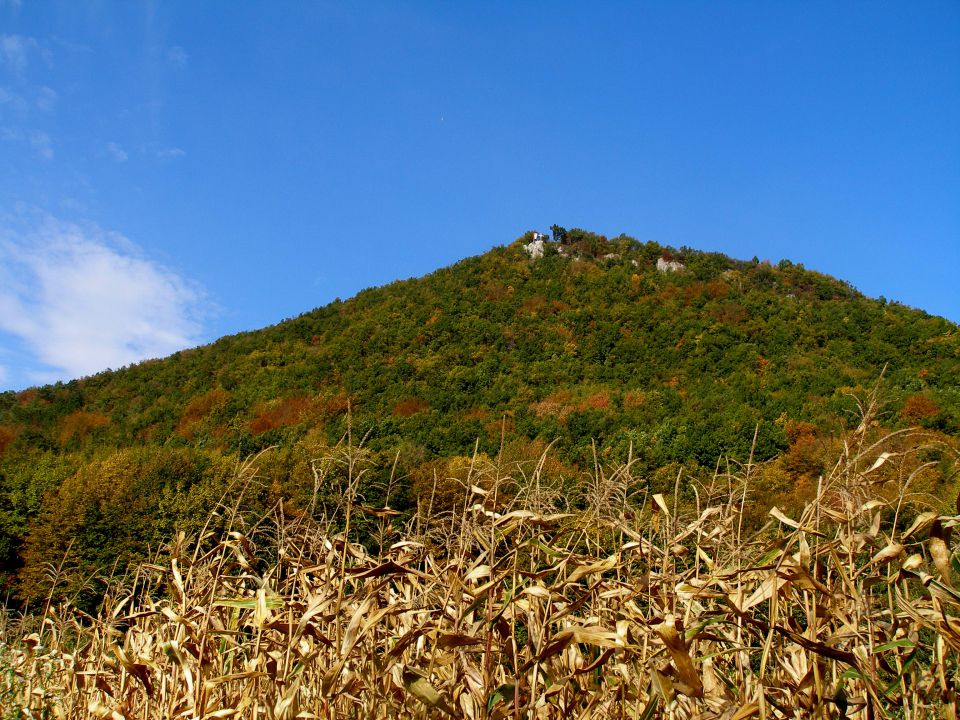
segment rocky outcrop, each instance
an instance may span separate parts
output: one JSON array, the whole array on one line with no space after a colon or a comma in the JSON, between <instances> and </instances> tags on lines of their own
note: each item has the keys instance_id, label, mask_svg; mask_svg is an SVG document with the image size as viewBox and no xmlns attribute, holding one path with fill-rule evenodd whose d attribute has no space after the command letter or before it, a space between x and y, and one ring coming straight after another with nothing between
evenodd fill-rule
<instances>
[{"instance_id":1,"label":"rocky outcrop","mask_svg":"<svg viewBox=\"0 0 960 720\"><path fill-rule=\"evenodd\" d=\"M544 257L545 241L541 239L536 239L524 246L524 250L530 255L531 259L538 259Z\"/></svg>"},{"instance_id":2,"label":"rocky outcrop","mask_svg":"<svg viewBox=\"0 0 960 720\"><path fill-rule=\"evenodd\" d=\"M667 260L662 257L657 260L656 268L660 273L675 272L679 272L685 269L685 267L681 262Z\"/></svg>"}]
</instances>

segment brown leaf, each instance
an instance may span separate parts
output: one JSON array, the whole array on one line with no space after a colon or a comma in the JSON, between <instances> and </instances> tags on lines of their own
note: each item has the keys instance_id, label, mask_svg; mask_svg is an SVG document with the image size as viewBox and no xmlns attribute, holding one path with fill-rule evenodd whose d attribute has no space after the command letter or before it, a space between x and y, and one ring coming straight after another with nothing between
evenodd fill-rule
<instances>
[{"instance_id":1,"label":"brown leaf","mask_svg":"<svg viewBox=\"0 0 960 720\"><path fill-rule=\"evenodd\" d=\"M910 527L904 534L902 539L905 540L909 539L915 533L924 531L931 527L934 521L938 518L938 514L931 511L930 511L919 514Z\"/></svg>"},{"instance_id":2,"label":"brown leaf","mask_svg":"<svg viewBox=\"0 0 960 720\"><path fill-rule=\"evenodd\" d=\"M381 564L373 567L361 568L352 568L347 570L347 574L357 578L369 578L380 577L386 575L404 574L412 571L408 568L404 567L391 560L389 560Z\"/></svg>"},{"instance_id":3,"label":"brown leaf","mask_svg":"<svg viewBox=\"0 0 960 720\"><path fill-rule=\"evenodd\" d=\"M655 668L651 668L651 676L652 684L666 703L670 703L674 698L676 694L671 679L666 675L660 672Z\"/></svg>"},{"instance_id":4,"label":"brown leaf","mask_svg":"<svg viewBox=\"0 0 960 720\"><path fill-rule=\"evenodd\" d=\"M679 678L686 687L675 686L677 690L692 697L703 698L703 684L690 656L684 640L676 628L677 620L673 615L665 615L664 622L654 627L657 633L663 641L669 652L677 669Z\"/></svg>"},{"instance_id":5,"label":"brown leaf","mask_svg":"<svg viewBox=\"0 0 960 720\"><path fill-rule=\"evenodd\" d=\"M759 707L757 703L753 702L741 707L736 713L731 716L730 720L744 720L759 715Z\"/></svg>"},{"instance_id":6,"label":"brown leaf","mask_svg":"<svg viewBox=\"0 0 960 720\"><path fill-rule=\"evenodd\" d=\"M361 505L353 505L358 509L365 514L383 519L396 517L402 515L402 513L387 507L381 508L374 508Z\"/></svg>"},{"instance_id":7,"label":"brown leaf","mask_svg":"<svg viewBox=\"0 0 960 720\"><path fill-rule=\"evenodd\" d=\"M603 560L585 565L577 566L566 579L566 583L571 583L589 575L606 572L612 569L618 565L619 559L617 555L613 555Z\"/></svg>"},{"instance_id":8,"label":"brown leaf","mask_svg":"<svg viewBox=\"0 0 960 720\"><path fill-rule=\"evenodd\" d=\"M456 717L455 711L442 695L433 686L422 672L410 667L403 667L402 678L405 689L412 695L432 709L438 709L452 717Z\"/></svg>"},{"instance_id":9,"label":"brown leaf","mask_svg":"<svg viewBox=\"0 0 960 720\"><path fill-rule=\"evenodd\" d=\"M928 547L936 567L942 577L944 583L952 587L952 574L950 564L950 552L949 548L951 529L944 527L939 518L933 522L930 530L928 542Z\"/></svg>"},{"instance_id":10,"label":"brown leaf","mask_svg":"<svg viewBox=\"0 0 960 720\"><path fill-rule=\"evenodd\" d=\"M874 565L887 563L899 557L905 553L905 548L902 544L896 543L890 543L876 554L871 560L869 565Z\"/></svg>"},{"instance_id":11,"label":"brown leaf","mask_svg":"<svg viewBox=\"0 0 960 720\"><path fill-rule=\"evenodd\" d=\"M437 646L441 648L461 647L480 644L484 641L480 639L463 634L449 633L441 633L437 639Z\"/></svg>"}]
</instances>

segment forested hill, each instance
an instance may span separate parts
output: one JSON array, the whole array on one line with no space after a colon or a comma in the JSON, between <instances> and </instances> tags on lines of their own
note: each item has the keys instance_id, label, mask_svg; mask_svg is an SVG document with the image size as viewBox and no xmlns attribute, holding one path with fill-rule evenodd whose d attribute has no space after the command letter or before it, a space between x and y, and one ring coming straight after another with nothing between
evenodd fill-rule
<instances>
[{"instance_id":1,"label":"forested hill","mask_svg":"<svg viewBox=\"0 0 960 720\"><path fill-rule=\"evenodd\" d=\"M573 230L532 258L532 234L427 276L365 291L265 329L227 337L201 348L76 381L0 395L0 562L28 580L42 552L56 553L60 536L74 538L91 560L128 554L139 538L145 543L203 510L239 459L272 447L260 460L265 496L296 503L313 489L308 461L316 448L339 441L349 424L371 454L389 459L395 481L370 473L367 502L382 502L388 485L394 507L410 507L434 475L456 475L456 463L475 452L533 458L550 444L554 468L570 479L597 460L633 458L635 473L655 478L679 466L712 469L722 457L746 462L756 435L754 458L777 467L770 483L793 489L818 473L822 447L856 418L857 401L879 382L884 407L879 420L890 428L919 425L950 439L960 433L960 336L957 325L914 309L864 297L849 285L792 263L748 261ZM51 550L41 552L41 533Z\"/></svg>"}]
</instances>

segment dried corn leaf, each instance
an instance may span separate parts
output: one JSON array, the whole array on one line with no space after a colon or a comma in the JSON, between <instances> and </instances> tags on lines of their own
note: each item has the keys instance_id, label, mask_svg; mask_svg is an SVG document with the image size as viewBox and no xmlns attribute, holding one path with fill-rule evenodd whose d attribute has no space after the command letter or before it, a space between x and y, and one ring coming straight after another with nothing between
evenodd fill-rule
<instances>
[{"instance_id":1,"label":"dried corn leaf","mask_svg":"<svg viewBox=\"0 0 960 720\"><path fill-rule=\"evenodd\" d=\"M680 632L676 629L677 619L672 615L667 615L662 623L655 626L655 630L667 648L672 658L682 685L674 684L675 688L680 692L691 697L703 698L703 686L701 678L695 667L684 640Z\"/></svg>"},{"instance_id":2,"label":"dried corn leaf","mask_svg":"<svg viewBox=\"0 0 960 720\"><path fill-rule=\"evenodd\" d=\"M456 712L439 691L432 685L421 671L411 667L404 667L402 671L402 679L404 687L408 692L433 710L439 710L452 717L456 717Z\"/></svg>"},{"instance_id":3,"label":"dried corn leaf","mask_svg":"<svg viewBox=\"0 0 960 720\"><path fill-rule=\"evenodd\" d=\"M917 516L906 532L902 536L903 540L906 541L915 534L927 531L938 518L940 516L935 512L929 511L924 512Z\"/></svg>"},{"instance_id":4,"label":"dried corn leaf","mask_svg":"<svg viewBox=\"0 0 960 720\"><path fill-rule=\"evenodd\" d=\"M618 555L612 555L605 559L597 562L584 565L577 566L566 579L566 583L572 583L590 575L599 573L608 572L619 565L619 559Z\"/></svg>"},{"instance_id":5,"label":"dried corn leaf","mask_svg":"<svg viewBox=\"0 0 960 720\"><path fill-rule=\"evenodd\" d=\"M935 519L931 525L928 540L928 548L935 565L943 580L946 584L952 586L952 575L949 546L950 528L944 528L940 519Z\"/></svg>"}]
</instances>

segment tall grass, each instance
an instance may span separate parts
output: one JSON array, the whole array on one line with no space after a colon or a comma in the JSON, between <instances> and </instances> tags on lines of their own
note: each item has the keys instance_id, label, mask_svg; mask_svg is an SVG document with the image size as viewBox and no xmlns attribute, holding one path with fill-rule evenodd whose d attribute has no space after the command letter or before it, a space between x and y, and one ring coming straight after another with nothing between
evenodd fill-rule
<instances>
[{"instance_id":1,"label":"tall grass","mask_svg":"<svg viewBox=\"0 0 960 720\"><path fill-rule=\"evenodd\" d=\"M960 604L950 530L960 519L911 494L922 476L937 471L919 437L905 433L871 442L866 421L848 440L834 468L821 479L816 496L800 513L771 509L767 526L747 533L742 518L757 471L750 463L693 490L692 501L642 492L629 463L609 469L599 466L575 511L542 469L480 464L470 468L459 509L437 518L425 497L419 515L402 529L390 509L365 507L356 493L363 457L349 445L314 463L317 488L341 476L340 506L291 517L282 509L254 526L235 520L229 533L175 539L162 561L146 564L112 586L97 618L67 606L48 607L35 627L7 616L2 627L0 698L4 718L471 718L912 718L956 717Z\"/></svg>"}]
</instances>

